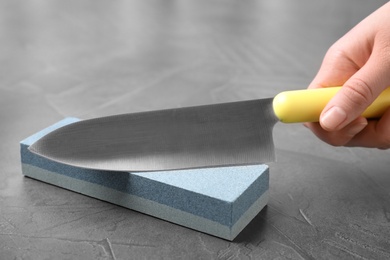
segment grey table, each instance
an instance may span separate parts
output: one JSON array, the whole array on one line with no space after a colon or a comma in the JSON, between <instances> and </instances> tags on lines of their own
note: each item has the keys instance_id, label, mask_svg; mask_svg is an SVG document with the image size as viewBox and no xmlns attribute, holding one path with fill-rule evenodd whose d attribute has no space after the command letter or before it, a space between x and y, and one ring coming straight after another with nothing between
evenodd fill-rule
<instances>
[{"instance_id":1,"label":"grey table","mask_svg":"<svg viewBox=\"0 0 390 260\"><path fill-rule=\"evenodd\" d=\"M377 0L365 1L258 0L232 1L203 0L191 1L92 1L20 1L0 1L0 197L0 259L272 259L333 259L337 258L390 259L390 151L355 148L334 148L316 139L311 132L301 125L277 125L274 130L277 162L271 163L270 200L268 205L232 243L142 214L24 177L20 169L19 141L67 116L86 118L131 112L270 97L283 90L306 88L315 74L328 47L363 18L385 2Z\"/></svg>"}]
</instances>

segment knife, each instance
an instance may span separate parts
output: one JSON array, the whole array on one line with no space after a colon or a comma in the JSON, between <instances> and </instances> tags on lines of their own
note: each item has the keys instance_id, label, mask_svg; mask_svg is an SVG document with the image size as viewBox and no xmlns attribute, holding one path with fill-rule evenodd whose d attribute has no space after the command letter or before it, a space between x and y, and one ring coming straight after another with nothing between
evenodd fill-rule
<instances>
[{"instance_id":1,"label":"knife","mask_svg":"<svg viewBox=\"0 0 390 260\"><path fill-rule=\"evenodd\" d=\"M290 91L282 92L272 98L180 108L117 115L80 121L60 128L48 134L30 146L29 151L54 161L83 168L116 171L153 171L208 167L257 164L274 161L275 157L272 133L273 127L279 120L284 123L317 122L321 112L330 99L336 94L340 87ZM390 88L387 88L362 115L368 118L379 118L390 105Z\"/></svg>"}]
</instances>

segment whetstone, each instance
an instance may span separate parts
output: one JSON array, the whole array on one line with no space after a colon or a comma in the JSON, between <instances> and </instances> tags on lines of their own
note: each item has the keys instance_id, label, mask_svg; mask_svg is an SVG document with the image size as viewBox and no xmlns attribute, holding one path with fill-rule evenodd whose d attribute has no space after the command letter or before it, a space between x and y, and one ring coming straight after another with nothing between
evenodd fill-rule
<instances>
[{"instance_id":1,"label":"whetstone","mask_svg":"<svg viewBox=\"0 0 390 260\"><path fill-rule=\"evenodd\" d=\"M170 171L148 172L116 172L92 170L75 167L55 162L31 153L27 148L33 143L48 133L62 126L78 121L78 118L66 118L61 121L27 138L20 142L22 170L24 175L35 179L137 211L174 223L196 230L229 240L233 240L260 211L268 203L269 177L269 168L265 165L258 165L192 169Z\"/></svg>"}]
</instances>

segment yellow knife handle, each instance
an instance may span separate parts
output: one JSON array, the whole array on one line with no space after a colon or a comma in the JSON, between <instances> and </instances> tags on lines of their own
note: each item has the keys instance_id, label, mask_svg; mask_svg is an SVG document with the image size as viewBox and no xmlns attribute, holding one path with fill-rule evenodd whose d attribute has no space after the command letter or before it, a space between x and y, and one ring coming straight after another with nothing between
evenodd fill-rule
<instances>
[{"instance_id":1,"label":"yellow knife handle","mask_svg":"<svg viewBox=\"0 0 390 260\"><path fill-rule=\"evenodd\" d=\"M339 91L341 87L331 87L327 88L323 88L289 91L279 93L273 100L273 107L275 114L281 122L288 123L311 122L318 122L320 114L326 105L335 94ZM390 87L383 91L377 99L366 109L362 115L367 118L379 118L386 110L390 105Z\"/></svg>"}]
</instances>

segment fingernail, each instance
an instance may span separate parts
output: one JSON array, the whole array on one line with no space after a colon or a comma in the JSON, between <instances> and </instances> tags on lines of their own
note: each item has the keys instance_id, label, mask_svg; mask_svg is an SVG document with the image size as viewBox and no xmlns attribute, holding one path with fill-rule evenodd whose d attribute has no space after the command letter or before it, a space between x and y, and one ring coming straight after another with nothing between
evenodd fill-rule
<instances>
[{"instance_id":1,"label":"fingernail","mask_svg":"<svg viewBox=\"0 0 390 260\"><path fill-rule=\"evenodd\" d=\"M364 123L359 123L353 126L349 129L348 130L348 135L353 136L354 136L360 132L366 127L368 123L366 122L362 122Z\"/></svg>"},{"instance_id":2,"label":"fingernail","mask_svg":"<svg viewBox=\"0 0 390 260\"><path fill-rule=\"evenodd\" d=\"M347 114L342 108L338 107L333 107L327 111L321 118L321 124L324 129L329 130L338 130L347 117Z\"/></svg>"}]
</instances>

